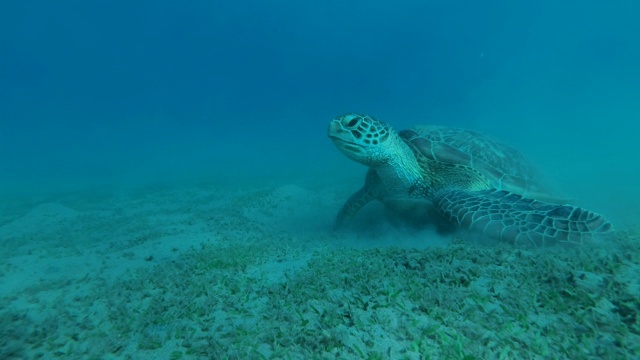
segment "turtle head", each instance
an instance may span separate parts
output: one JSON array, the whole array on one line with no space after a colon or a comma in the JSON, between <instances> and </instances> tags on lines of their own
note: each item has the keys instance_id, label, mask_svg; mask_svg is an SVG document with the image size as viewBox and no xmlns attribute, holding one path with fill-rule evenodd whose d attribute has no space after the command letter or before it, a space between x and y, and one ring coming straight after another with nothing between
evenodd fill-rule
<instances>
[{"instance_id":1,"label":"turtle head","mask_svg":"<svg viewBox=\"0 0 640 360\"><path fill-rule=\"evenodd\" d=\"M333 119L329 124L328 135L339 150L351 159L367 166L377 167L387 164L394 155L394 149L398 136L394 129L385 123L380 121L373 117L364 115L350 113Z\"/></svg>"}]
</instances>

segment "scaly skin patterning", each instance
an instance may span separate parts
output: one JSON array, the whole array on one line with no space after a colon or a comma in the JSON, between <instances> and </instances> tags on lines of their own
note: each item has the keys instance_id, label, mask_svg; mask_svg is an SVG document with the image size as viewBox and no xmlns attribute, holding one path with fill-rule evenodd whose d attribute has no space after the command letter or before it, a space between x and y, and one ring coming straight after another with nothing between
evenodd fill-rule
<instances>
[{"instance_id":1,"label":"scaly skin patterning","mask_svg":"<svg viewBox=\"0 0 640 360\"><path fill-rule=\"evenodd\" d=\"M372 200L378 200L396 211L410 215L436 216L456 226L481 233L489 237L514 243L537 246L556 243L582 243L611 230L611 225L601 215L570 205L560 205L552 202L555 197L549 194L537 178L537 173L519 151L474 131L434 126L421 126L398 133L387 124L370 116L355 114L347 114L331 120L328 134L338 149L351 159L368 167L364 186L349 198L338 213L335 227L340 228L350 221L362 207Z\"/></svg>"}]
</instances>

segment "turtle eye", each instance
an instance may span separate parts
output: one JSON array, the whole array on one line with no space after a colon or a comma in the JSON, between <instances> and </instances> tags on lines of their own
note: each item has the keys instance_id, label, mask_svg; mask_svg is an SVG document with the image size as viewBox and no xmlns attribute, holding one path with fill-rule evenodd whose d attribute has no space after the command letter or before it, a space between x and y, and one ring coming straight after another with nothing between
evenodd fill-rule
<instances>
[{"instance_id":1,"label":"turtle eye","mask_svg":"<svg viewBox=\"0 0 640 360\"><path fill-rule=\"evenodd\" d=\"M354 127L359 123L359 119L358 118L354 118L348 122L347 126L350 127Z\"/></svg>"}]
</instances>

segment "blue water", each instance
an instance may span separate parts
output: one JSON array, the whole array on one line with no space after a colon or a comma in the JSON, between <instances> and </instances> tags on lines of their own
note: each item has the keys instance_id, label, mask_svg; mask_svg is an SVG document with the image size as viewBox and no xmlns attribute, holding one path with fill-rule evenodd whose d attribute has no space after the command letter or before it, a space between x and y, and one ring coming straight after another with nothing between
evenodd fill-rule
<instances>
[{"instance_id":1,"label":"blue water","mask_svg":"<svg viewBox=\"0 0 640 360\"><path fill-rule=\"evenodd\" d=\"M347 189L359 189L365 169L341 155L326 136L330 119L348 112L368 113L400 129L416 124L435 124L476 129L508 142L533 159L563 196L610 219L617 229L639 229L640 210L640 1L547 1L289 1L63 1L0 1L0 213L0 246L4 249L0 280L30 289L0 296L15 314L23 314L43 282L66 294L65 282L48 284L49 275L76 284L84 266L93 280L109 276L94 273L100 263L121 270L174 259L216 236L221 239L269 229L266 250L279 241L332 246L328 224ZM11 355L4 341L17 328L29 329L11 341L23 346L21 335L41 346L40 331L21 325L22 321L45 322L34 313L0 320L0 353ZM355 235L356 246L369 245L369 235L420 242L420 236L399 231L378 235L376 227ZM48 314L55 324L59 310L77 303L67 298ZM287 253L294 269L312 256L310 252L300 256ZM139 189L121 194L100 198L103 189ZM210 180L220 185L194 190L186 185ZM152 185L169 183L175 193L154 192ZM241 279L246 269L235 264L228 273ZM68 354L101 353L101 349L85 345L94 350L68 350ZM256 192L260 185L269 185L276 195ZM268 196L280 196L284 203L277 209ZM629 274L629 295L639 288ZM243 226L234 223L241 215L252 221ZM122 353L122 349L109 344L105 352ZM160 265L152 275L164 279ZM128 302L115 293L114 304ZM608 278L607 268L593 270ZM337 183L337 190L322 185Z\"/></svg>"},{"instance_id":2,"label":"blue water","mask_svg":"<svg viewBox=\"0 0 640 360\"><path fill-rule=\"evenodd\" d=\"M6 1L0 5L0 182L55 187L58 182L90 183L106 177L117 180L122 174L157 177L173 173L194 174L218 171L216 163L243 171L258 163L278 174L285 163L302 171L313 161L329 166L344 161L325 137L327 121L335 115L352 111L372 114L400 128L421 122L471 127L505 138L552 166L566 162L577 167L579 183L595 176L606 180L600 188L616 178L638 199L640 173L636 157L640 92L640 46L639 3L630 1L606 1L516 4L510 1L292 2L242 1L195 1L187 3L152 1L91 3L83 2Z\"/></svg>"}]
</instances>

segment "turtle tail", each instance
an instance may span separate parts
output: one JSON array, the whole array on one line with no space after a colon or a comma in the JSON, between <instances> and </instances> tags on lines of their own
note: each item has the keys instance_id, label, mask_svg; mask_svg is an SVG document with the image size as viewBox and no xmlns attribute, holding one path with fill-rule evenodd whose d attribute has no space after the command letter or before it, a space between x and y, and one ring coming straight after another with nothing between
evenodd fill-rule
<instances>
[{"instance_id":1,"label":"turtle tail","mask_svg":"<svg viewBox=\"0 0 640 360\"><path fill-rule=\"evenodd\" d=\"M489 237L517 244L527 244L535 246L540 246L558 243L565 243L582 244L591 240L597 235L607 233L612 230L611 224L598 214L581 208L569 205L559 205L526 198L520 195L503 190L466 191L455 189L446 189L436 193L434 197L434 203L438 212L447 220L460 227L480 232Z\"/></svg>"}]
</instances>

